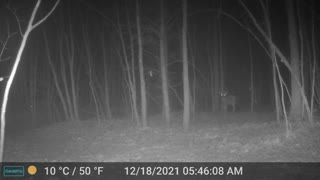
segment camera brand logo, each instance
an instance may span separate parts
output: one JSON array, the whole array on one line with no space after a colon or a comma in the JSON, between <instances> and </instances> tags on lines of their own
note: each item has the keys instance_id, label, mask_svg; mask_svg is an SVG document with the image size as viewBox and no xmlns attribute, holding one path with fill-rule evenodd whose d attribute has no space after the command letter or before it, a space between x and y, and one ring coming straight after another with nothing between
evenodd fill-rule
<instances>
[{"instance_id":1,"label":"camera brand logo","mask_svg":"<svg viewBox=\"0 0 320 180\"><path fill-rule=\"evenodd\" d=\"M23 177L24 175L24 166L3 166L3 176L6 177Z\"/></svg>"}]
</instances>

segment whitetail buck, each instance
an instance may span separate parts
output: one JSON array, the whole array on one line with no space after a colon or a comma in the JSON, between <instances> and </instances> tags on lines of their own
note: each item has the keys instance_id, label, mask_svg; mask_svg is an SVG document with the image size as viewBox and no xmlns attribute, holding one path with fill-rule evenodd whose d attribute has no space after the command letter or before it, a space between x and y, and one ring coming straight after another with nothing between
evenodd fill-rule
<instances>
[{"instance_id":1,"label":"whitetail buck","mask_svg":"<svg viewBox=\"0 0 320 180\"><path fill-rule=\"evenodd\" d=\"M236 96L230 94L226 91L220 91L219 94L221 98L221 108L223 112L227 112L229 107L231 107L232 112L235 112L236 106L236 100L237 102Z\"/></svg>"}]
</instances>

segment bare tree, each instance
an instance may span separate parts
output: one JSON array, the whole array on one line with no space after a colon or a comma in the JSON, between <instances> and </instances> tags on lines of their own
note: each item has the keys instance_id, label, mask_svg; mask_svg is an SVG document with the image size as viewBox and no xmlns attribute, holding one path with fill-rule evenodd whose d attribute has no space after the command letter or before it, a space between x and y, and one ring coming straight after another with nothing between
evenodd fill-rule
<instances>
[{"instance_id":1,"label":"bare tree","mask_svg":"<svg viewBox=\"0 0 320 180\"><path fill-rule=\"evenodd\" d=\"M248 13L250 17L253 21L255 26L265 35L264 38L266 38L269 43L268 43L270 54L269 54L272 61L273 67L273 80L275 93L276 107L277 118L279 118L278 114L280 111L280 99L279 99L281 97L281 104L283 112L284 118L285 116L286 131L287 137L289 134L289 120L288 122L284 96L285 98L285 93L284 88L286 91L287 95L289 95L289 91L285 82L281 74L276 56L277 49L275 47L272 39L271 26L269 15L268 4L263 2L264 1L260 1L260 4L262 7L265 19L266 29L267 30L263 30L261 26L256 22L256 20L245 4L241 1L239 1L240 3L245 9ZM256 34L255 34L250 30L247 31L250 32L262 46L265 50L267 52L268 52L267 48L262 45L261 40L257 38ZM278 98L278 88L276 79L279 78L280 90L279 98Z\"/></svg>"},{"instance_id":2,"label":"bare tree","mask_svg":"<svg viewBox=\"0 0 320 180\"><path fill-rule=\"evenodd\" d=\"M221 19L222 5L222 1L220 1L217 17L217 24L216 22L217 28L216 27L217 32L218 50L219 57L218 55L219 63L219 67L220 73L219 71L220 78L220 82L219 89L220 87L219 91L224 90L225 90L225 70L224 66L223 51L223 42L221 28Z\"/></svg>"},{"instance_id":3,"label":"bare tree","mask_svg":"<svg viewBox=\"0 0 320 180\"><path fill-rule=\"evenodd\" d=\"M32 57L33 61L31 61L28 65L28 70L27 75L29 80L27 81L30 81L26 84L28 92L28 97L26 97L30 99L30 105L28 105L32 107L30 107L31 113L31 123L34 128L35 123L36 125L37 117L36 113L37 111L37 88L38 84L37 80L38 66L38 58L36 54L38 54L36 51L35 54L32 54L33 58Z\"/></svg>"},{"instance_id":4,"label":"bare tree","mask_svg":"<svg viewBox=\"0 0 320 180\"><path fill-rule=\"evenodd\" d=\"M196 73L195 56L195 49L193 46L189 46L189 49L188 47L190 57L188 60L190 63L192 67L191 72L192 80L190 90L190 113L192 118L190 119L194 120L195 118L196 106L197 104L197 87L200 83L198 79L197 78ZM191 36L189 33L189 38L187 38L189 41L188 45L189 44L193 44L191 40L195 38L195 35ZM203 102L204 108L206 103L206 101L205 99ZM198 89L202 89L200 88L198 88ZM189 81L190 83L190 80Z\"/></svg>"},{"instance_id":5,"label":"bare tree","mask_svg":"<svg viewBox=\"0 0 320 180\"><path fill-rule=\"evenodd\" d=\"M290 56L290 60L291 60L290 64L292 69L291 74L292 77L297 77L295 78L291 78L291 103L290 112L291 118L294 118L301 119L302 111L302 100L300 92L298 83L302 82L301 81L299 73L300 73L300 66L299 47L298 40L297 27L294 9L293 5L293 1L289 0L286 0L287 5L288 25L289 38Z\"/></svg>"},{"instance_id":6,"label":"bare tree","mask_svg":"<svg viewBox=\"0 0 320 180\"><path fill-rule=\"evenodd\" d=\"M108 72L109 74L107 62L106 49L104 33L104 30L101 34L102 36L101 40L102 46L102 55L103 59L104 73L104 92L105 102L104 102L106 110L106 116L109 120L113 118L110 102L110 93L109 80L108 76L109 78Z\"/></svg>"},{"instance_id":7,"label":"bare tree","mask_svg":"<svg viewBox=\"0 0 320 180\"><path fill-rule=\"evenodd\" d=\"M210 54L212 51L208 49L208 53L210 70L210 76L211 96L212 112L214 112L218 111L219 107L219 96L218 96L220 89L220 81L222 77L220 66L221 61L220 60L222 56L220 56L221 50L219 50L223 47L219 46L222 44L220 42L221 40L219 36L220 26L218 26L218 21L220 21L220 16L219 14L215 14L213 18L213 55ZM207 48L211 47L209 44ZM209 31L210 33L210 28Z\"/></svg>"},{"instance_id":8,"label":"bare tree","mask_svg":"<svg viewBox=\"0 0 320 180\"><path fill-rule=\"evenodd\" d=\"M138 126L142 126L141 125L139 118L138 106L137 97L137 91L136 74L135 70L136 72L135 63L136 65L135 51L134 38L131 26L131 23L129 13L129 9L127 6L127 10L126 14L128 30L130 43L130 47L131 63L131 67L130 69L130 64L127 64L128 76L132 79L128 78L130 82L127 84L130 85L131 93L131 106L133 117L136 119L137 123Z\"/></svg>"},{"instance_id":9,"label":"bare tree","mask_svg":"<svg viewBox=\"0 0 320 180\"><path fill-rule=\"evenodd\" d=\"M141 111L142 123L142 127L145 128L147 127L147 105L146 92L145 77L144 73L143 54L143 50L142 37L141 30L140 15L140 11L139 4L138 0L136 0L136 19L137 23L138 47L138 51L139 69L140 89L141 101Z\"/></svg>"},{"instance_id":10,"label":"bare tree","mask_svg":"<svg viewBox=\"0 0 320 180\"><path fill-rule=\"evenodd\" d=\"M250 111L252 112L254 111L255 97L254 78L253 80L253 60L252 47L252 43L249 35L248 37L249 51L250 67Z\"/></svg>"},{"instance_id":11,"label":"bare tree","mask_svg":"<svg viewBox=\"0 0 320 180\"><path fill-rule=\"evenodd\" d=\"M276 53L274 49L270 44L268 47L270 53L270 57L272 62L272 70L273 80L274 96L275 110L277 122L280 123L280 115L283 114L284 114L286 118L286 114L284 106L281 108L278 83L282 83L281 81L279 82L278 79L282 79L281 73L280 72L278 68L278 63L276 57ZM269 4L267 3L263 3L263 1L260 1L260 3L262 7L264 15L264 21L266 25L266 31L271 40L273 39L273 35L272 35L270 18L269 9ZM282 89L282 84L280 85ZM284 105L284 101L283 104L281 105Z\"/></svg>"},{"instance_id":12,"label":"bare tree","mask_svg":"<svg viewBox=\"0 0 320 180\"><path fill-rule=\"evenodd\" d=\"M316 103L318 104L318 108L320 108L320 75L317 61L317 55L316 44L315 39L316 41L315 32L315 13L313 8L312 13L312 17L311 32L311 37L312 55L312 63L310 63L311 70L312 68L311 83L311 100L310 104L311 108L311 112L313 112L315 111L314 106L315 102ZM313 117L313 113L312 114L312 119Z\"/></svg>"},{"instance_id":13,"label":"bare tree","mask_svg":"<svg viewBox=\"0 0 320 180\"><path fill-rule=\"evenodd\" d=\"M44 36L45 45L47 56L47 58L49 65L50 70L53 76L53 83L56 90L58 94L58 97L62 105L63 112L66 119L70 119L71 117L69 109L67 103L67 99L64 93L64 91L62 85L60 85L60 81L59 78L58 73L53 63L52 56L51 57L49 45L46 33L43 30ZM64 66L61 65L61 71L64 71ZM62 61L61 63L63 63ZM62 72L61 74L63 74Z\"/></svg>"},{"instance_id":14,"label":"bare tree","mask_svg":"<svg viewBox=\"0 0 320 180\"><path fill-rule=\"evenodd\" d=\"M276 45L268 33L268 31L264 30L261 25L257 22L257 19L245 4L240 0L239 1L240 4L248 14L254 25L258 31L262 36L264 39L279 58L280 62L290 71L292 81L294 80L297 86L291 87L291 93L290 97L293 98L298 98L291 102L292 107L293 106L290 110L293 111L294 107L295 108L301 107L299 108L301 109L296 111L300 113L295 115L299 116L299 120L302 120L302 106L306 111L306 120L307 118L310 123L313 123L312 114L310 107L309 101L306 95L306 93L302 83L300 79L301 75L300 67L295 66L299 66L300 60L299 62L299 57L296 53L292 53L293 58L297 58L298 60L298 65L296 64L296 60L292 60L290 65L290 63L288 59L287 59L283 53ZM292 35L292 38L296 38L292 43L291 41L292 50L300 51L299 50L298 45L299 45L296 36L296 32L290 32L290 38ZM288 23L290 31L292 28L296 28L296 25L294 25L290 26L291 22ZM292 92L295 91L299 92L299 93L298 97L293 97L296 92ZM290 12L288 12L288 19L292 18ZM288 4L288 11L291 11L289 6L292 6ZM280 86L282 81L284 83L282 79L278 79L280 80ZM251 32L251 34L255 36L258 39L255 34ZM299 102L301 103L298 105L294 103L298 103ZM292 112L291 115L295 114L295 112ZM294 19L290 20L289 21L294 21ZM280 73L279 69L278 71L277 69L278 73ZM301 100L297 99L301 97ZM297 88L294 90L292 89Z\"/></svg>"},{"instance_id":15,"label":"bare tree","mask_svg":"<svg viewBox=\"0 0 320 180\"><path fill-rule=\"evenodd\" d=\"M187 37L187 0L182 0L182 13L183 17L182 28L182 51L183 71L183 88L184 96L183 123L183 127L184 131L187 131L189 129L190 117L190 90L189 79L188 60L188 56Z\"/></svg>"},{"instance_id":16,"label":"bare tree","mask_svg":"<svg viewBox=\"0 0 320 180\"><path fill-rule=\"evenodd\" d=\"M0 162L2 162L3 158L4 139L5 131L5 120L6 108L10 91L11 86L13 82L17 69L21 60L21 57L25 47L28 38L30 33L38 26L46 20L53 12L56 8L59 3L60 0L57 0L56 2L50 11L41 19L37 22L34 22L35 17L41 3L41 0L38 0L33 10L29 21L25 32L23 34L21 31L21 27L19 23L20 33L22 36L22 41L16 58L5 89L4 96L2 104L1 113L1 129L0 150ZM17 21L19 22L18 18Z\"/></svg>"},{"instance_id":17,"label":"bare tree","mask_svg":"<svg viewBox=\"0 0 320 180\"><path fill-rule=\"evenodd\" d=\"M94 59L93 57L89 39L89 35L85 32L88 32L88 29L83 28L83 37L86 55L87 59L88 67L88 71L89 85L93 100L95 108L96 117L98 122L100 123L102 119L102 113L101 104L99 99L103 99L99 97L95 79L95 74L93 61Z\"/></svg>"},{"instance_id":18,"label":"bare tree","mask_svg":"<svg viewBox=\"0 0 320 180\"><path fill-rule=\"evenodd\" d=\"M70 90L71 97L71 107L73 114L72 112L73 117L72 120L79 120L79 114L78 99L78 95L76 86L76 76L75 78L76 71L75 52L75 43L73 35L70 35L68 39L66 36L65 40L67 45L68 61L66 62L69 62L69 72L71 91ZM69 23L70 27L69 28L70 34L72 34L72 30L71 23ZM67 87L66 84L65 87Z\"/></svg>"},{"instance_id":19,"label":"bare tree","mask_svg":"<svg viewBox=\"0 0 320 180\"><path fill-rule=\"evenodd\" d=\"M119 51L119 57L122 58L124 63L121 62L124 67L126 76L125 80L127 86L129 90L130 106L131 106L132 114L133 118L136 120L137 126L141 126L141 121L139 117L137 101L137 94L136 85L134 64L135 64L134 52L133 36L131 32L131 29L129 27L130 48L132 56L131 59L131 65L130 67L128 54L126 48L127 50L127 43L125 43L124 34L120 22L120 18L119 11L118 9L117 20L117 24L119 32L120 43L122 51L122 56L124 57L121 57L121 53ZM129 20L129 16L127 13L127 20L129 26Z\"/></svg>"},{"instance_id":20,"label":"bare tree","mask_svg":"<svg viewBox=\"0 0 320 180\"><path fill-rule=\"evenodd\" d=\"M161 80L162 84L163 104L163 111L165 118L166 124L169 125L170 123L170 109L168 81L168 60L167 41L167 34L166 29L167 29L165 21L166 16L164 4L164 0L161 0L161 8L160 12L161 10L160 38L160 56Z\"/></svg>"},{"instance_id":21,"label":"bare tree","mask_svg":"<svg viewBox=\"0 0 320 180\"><path fill-rule=\"evenodd\" d=\"M61 36L58 39L58 43L59 53L58 51L59 59L60 63L56 62L60 66L56 67L52 60L49 50L49 46L47 43L47 51L48 59L51 71L54 76L54 82L58 92L59 98L63 106L63 109L65 114L66 120L77 121L79 120L78 94L79 74L80 67L78 68L80 64L79 61L75 61L76 56L75 47L75 40L71 25L70 25L66 31L68 32L68 36L64 29L60 29Z\"/></svg>"}]
</instances>

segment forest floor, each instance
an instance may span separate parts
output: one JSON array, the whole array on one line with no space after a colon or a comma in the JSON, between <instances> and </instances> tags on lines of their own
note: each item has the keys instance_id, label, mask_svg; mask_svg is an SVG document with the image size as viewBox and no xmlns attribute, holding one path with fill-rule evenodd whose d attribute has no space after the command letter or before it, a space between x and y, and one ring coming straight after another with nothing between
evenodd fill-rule
<instances>
[{"instance_id":1,"label":"forest floor","mask_svg":"<svg viewBox=\"0 0 320 180\"><path fill-rule=\"evenodd\" d=\"M277 124L273 115L266 113L242 113L229 114L225 116L206 113L198 113L192 121L188 132L182 132L182 113L172 113L172 126L168 129L160 115L149 118L149 129L140 129L135 127L135 123L129 120L121 119L99 123L95 121L66 122L58 123L45 127L6 136L4 161L11 162L81 162L200 162L314 162L320 162L320 122L316 122L313 126L306 126L293 129L286 138L285 127Z\"/></svg>"}]
</instances>

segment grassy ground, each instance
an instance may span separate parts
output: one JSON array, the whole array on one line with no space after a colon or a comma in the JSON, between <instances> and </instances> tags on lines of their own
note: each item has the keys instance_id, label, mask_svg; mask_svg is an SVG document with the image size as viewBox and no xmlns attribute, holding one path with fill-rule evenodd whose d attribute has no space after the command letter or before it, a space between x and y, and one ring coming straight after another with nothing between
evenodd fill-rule
<instances>
[{"instance_id":1,"label":"grassy ground","mask_svg":"<svg viewBox=\"0 0 320 180\"><path fill-rule=\"evenodd\" d=\"M142 130L134 126L134 122L124 119L119 119L99 124L95 121L70 122L58 123L47 127L6 136L4 160L10 162L18 161L53 162L115 162L119 161L126 162L130 161L139 162L205 162L275 162L311 162L320 161L320 123L315 123L314 127L304 127L295 129L286 137L285 128L278 125L271 114L245 113L239 113L229 114L225 116L206 113L197 113L188 132L183 132L181 128L182 120L182 113L173 113L172 126L168 128L164 126L164 121L159 115L149 118L150 128Z\"/></svg>"}]
</instances>

